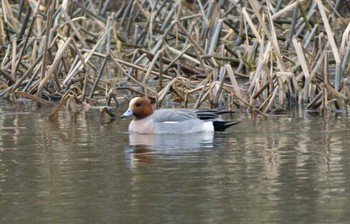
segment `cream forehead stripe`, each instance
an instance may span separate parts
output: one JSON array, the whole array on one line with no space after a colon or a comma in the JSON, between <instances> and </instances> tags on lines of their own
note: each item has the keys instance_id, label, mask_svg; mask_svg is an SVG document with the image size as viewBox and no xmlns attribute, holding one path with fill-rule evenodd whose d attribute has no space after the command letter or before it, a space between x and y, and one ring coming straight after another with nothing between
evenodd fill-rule
<instances>
[{"instance_id":1,"label":"cream forehead stripe","mask_svg":"<svg viewBox=\"0 0 350 224\"><path fill-rule=\"evenodd\" d=\"M138 96L137 98L133 98L130 102L129 104L129 108L136 103L134 102L136 101L140 98Z\"/></svg>"}]
</instances>

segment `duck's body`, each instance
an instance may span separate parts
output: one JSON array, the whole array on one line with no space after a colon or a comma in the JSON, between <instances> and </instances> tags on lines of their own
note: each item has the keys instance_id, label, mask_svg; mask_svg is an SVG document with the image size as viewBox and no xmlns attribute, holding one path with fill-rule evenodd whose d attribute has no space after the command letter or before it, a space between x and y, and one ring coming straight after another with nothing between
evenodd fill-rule
<instances>
[{"instance_id":1,"label":"duck's body","mask_svg":"<svg viewBox=\"0 0 350 224\"><path fill-rule=\"evenodd\" d=\"M136 119L132 120L129 126L129 132L144 133L150 133L167 134L171 133L176 134L183 134L201 132L214 132L214 127L212 122L208 121L204 121L197 118L196 114L191 111L187 111L178 109L159 109L161 110L156 110L150 115L145 118L141 119Z\"/></svg>"},{"instance_id":2,"label":"duck's body","mask_svg":"<svg viewBox=\"0 0 350 224\"><path fill-rule=\"evenodd\" d=\"M132 120L129 126L129 132L133 133L150 134L156 133L159 134L183 134L203 132L223 131L227 128L240 122L229 122L218 118L218 112L214 110L200 110L178 109L162 109L153 111L152 107L149 101L144 98L138 97L130 100L129 109L121 117L125 117L133 115L136 117Z\"/></svg>"}]
</instances>

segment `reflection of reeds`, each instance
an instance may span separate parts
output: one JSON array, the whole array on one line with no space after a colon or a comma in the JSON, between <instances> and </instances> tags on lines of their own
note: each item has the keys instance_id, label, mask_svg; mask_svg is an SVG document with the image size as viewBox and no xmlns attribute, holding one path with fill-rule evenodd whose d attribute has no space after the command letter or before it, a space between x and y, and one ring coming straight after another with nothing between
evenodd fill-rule
<instances>
[{"instance_id":1,"label":"reflection of reeds","mask_svg":"<svg viewBox=\"0 0 350 224\"><path fill-rule=\"evenodd\" d=\"M239 108L246 108L264 116L272 110L305 105L307 109L318 110L325 116L335 109L347 110L349 103L350 92L348 86L350 43L350 25L340 14L350 13L344 9L340 12L339 0L335 6L328 1L317 0L313 1L298 0L290 1L223 1L205 0L189 1L140 0L130 1L91 1L85 0L65 1L49 1L45 4L32 1L27 5L22 1L18 4L10 4L8 0L3 0L0 13L0 98L26 97L41 104L50 104L54 100L59 100L55 112L50 116L51 120L63 106L69 107L73 112L77 111L76 104L91 104L97 101L92 98L106 98L107 106L112 99L130 92L152 98L159 108L163 101L172 98L183 102L184 107L190 102L195 102L194 107L200 107L203 102L209 102L212 108L224 103L232 109Z\"/></svg>"}]
</instances>

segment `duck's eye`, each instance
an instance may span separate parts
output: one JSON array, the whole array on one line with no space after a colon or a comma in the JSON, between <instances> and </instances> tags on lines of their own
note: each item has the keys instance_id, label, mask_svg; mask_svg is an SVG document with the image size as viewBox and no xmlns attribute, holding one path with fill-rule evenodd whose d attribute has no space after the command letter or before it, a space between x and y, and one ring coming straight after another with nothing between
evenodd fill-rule
<instances>
[{"instance_id":1,"label":"duck's eye","mask_svg":"<svg viewBox=\"0 0 350 224\"><path fill-rule=\"evenodd\" d=\"M140 107L141 105L141 103L136 103L136 107Z\"/></svg>"}]
</instances>

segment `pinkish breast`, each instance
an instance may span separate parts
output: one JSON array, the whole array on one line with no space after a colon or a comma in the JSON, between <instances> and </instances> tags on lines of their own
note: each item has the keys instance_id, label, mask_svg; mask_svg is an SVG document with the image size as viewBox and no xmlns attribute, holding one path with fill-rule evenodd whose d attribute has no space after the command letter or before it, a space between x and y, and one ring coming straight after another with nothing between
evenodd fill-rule
<instances>
[{"instance_id":1,"label":"pinkish breast","mask_svg":"<svg viewBox=\"0 0 350 224\"><path fill-rule=\"evenodd\" d=\"M143 119L137 120L132 120L130 124L129 125L129 132L137 133L148 134L153 133L154 131L152 115L148 117Z\"/></svg>"}]
</instances>

